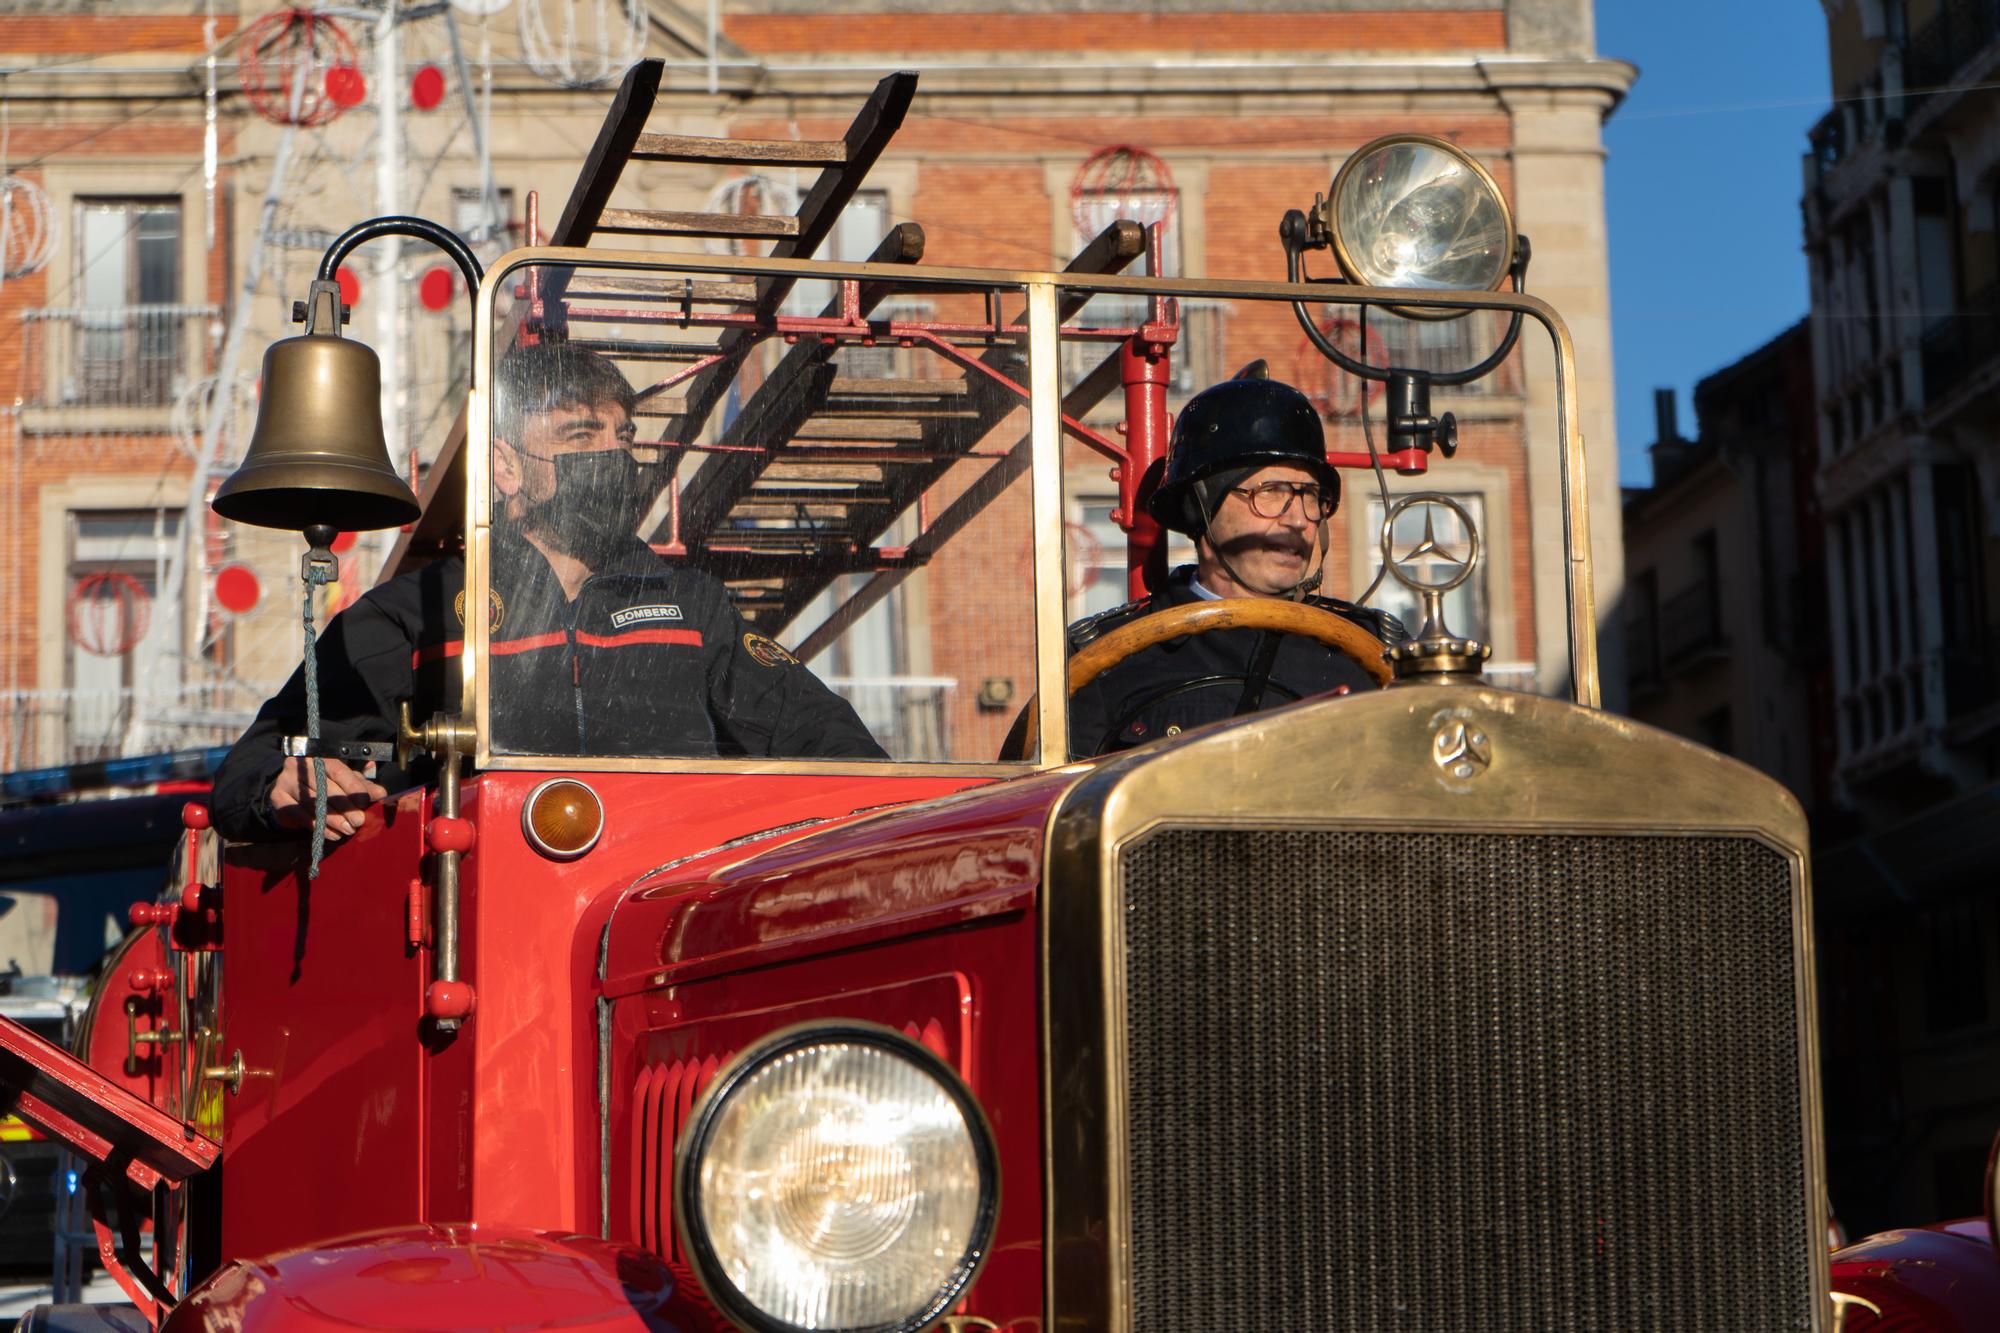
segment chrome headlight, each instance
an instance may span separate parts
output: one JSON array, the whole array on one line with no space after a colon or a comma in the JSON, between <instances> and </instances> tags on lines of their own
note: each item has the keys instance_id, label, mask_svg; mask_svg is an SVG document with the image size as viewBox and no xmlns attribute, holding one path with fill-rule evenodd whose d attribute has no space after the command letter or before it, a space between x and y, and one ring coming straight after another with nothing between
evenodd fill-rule
<instances>
[{"instance_id":1,"label":"chrome headlight","mask_svg":"<svg viewBox=\"0 0 2000 1333\"><path fill-rule=\"evenodd\" d=\"M991 1243L998 1205L998 1162L990 1130L975 1100L950 1068L927 1049L892 1029L856 1022L806 1025L775 1033L740 1053L705 1090L678 1149L675 1208L686 1250L710 1297L733 1321L764 1333L827 1329L914 1333L947 1314L970 1284Z\"/></svg>"}]
</instances>

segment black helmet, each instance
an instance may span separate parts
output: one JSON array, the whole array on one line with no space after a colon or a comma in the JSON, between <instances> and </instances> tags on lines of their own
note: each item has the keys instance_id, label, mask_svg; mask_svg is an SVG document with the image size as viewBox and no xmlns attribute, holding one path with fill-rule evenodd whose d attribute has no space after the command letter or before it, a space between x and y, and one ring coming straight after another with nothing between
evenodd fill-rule
<instances>
[{"instance_id":1,"label":"black helmet","mask_svg":"<svg viewBox=\"0 0 2000 1333\"><path fill-rule=\"evenodd\" d=\"M1149 502L1149 513L1164 526L1196 537L1204 527L1203 506L1194 496L1195 484L1223 472L1247 473L1272 464L1292 464L1313 472L1330 496L1329 512L1339 504L1340 482L1337 470L1327 461L1320 414L1307 396L1294 387L1269 378L1263 361L1256 361L1233 378L1211 386L1188 401L1174 422L1162 480ZM1208 512L1214 512L1214 497L1203 496Z\"/></svg>"}]
</instances>

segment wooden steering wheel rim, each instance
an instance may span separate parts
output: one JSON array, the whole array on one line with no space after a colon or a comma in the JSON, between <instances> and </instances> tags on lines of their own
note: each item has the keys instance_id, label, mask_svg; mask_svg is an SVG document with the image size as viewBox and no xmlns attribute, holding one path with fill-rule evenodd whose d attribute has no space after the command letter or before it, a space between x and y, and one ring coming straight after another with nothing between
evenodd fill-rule
<instances>
[{"instance_id":1,"label":"wooden steering wheel rim","mask_svg":"<svg viewBox=\"0 0 2000 1333\"><path fill-rule=\"evenodd\" d=\"M1381 686L1391 679L1384 642L1357 624L1333 612L1309 604L1273 598L1232 598L1189 602L1165 608L1124 625L1087 644L1069 659L1068 688L1071 696L1107 670L1149 646L1186 635L1236 628L1267 630L1310 637L1351 658Z\"/></svg>"},{"instance_id":2,"label":"wooden steering wheel rim","mask_svg":"<svg viewBox=\"0 0 2000 1333\"><path fill-rule=\"evenodd\" d=\"M1069 659L1068 690L1072 696L1102 673L1143 649L1173 638L1231 628L1270 630L1310 637L1350 657L1381 686L1392 678L1383 641L1348 619L1310 604L1267 598L1231 598L1184 603L1153 612L1093 640ZM1038 700L1031 697L1021 710L1001 747L1001 761L1025 759L1029 738L1040 733Z\"/></svg>"}]
</instances>

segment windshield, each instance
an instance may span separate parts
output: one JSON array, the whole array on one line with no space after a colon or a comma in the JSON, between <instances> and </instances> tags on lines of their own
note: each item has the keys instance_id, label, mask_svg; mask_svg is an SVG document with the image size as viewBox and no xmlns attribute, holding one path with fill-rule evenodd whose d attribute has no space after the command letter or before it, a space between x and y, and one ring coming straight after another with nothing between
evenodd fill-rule
<instances>
[{"instance_id":1,"label":"windshield","mask_svg":"<svg viewBox=\"0 0 2000 1333\"><path fill-rule=\"evenodd\" d=\"M1505 311L1419 312L1356 304L1338 288L1069 278L1036 288L1055 336L1052 367L1031 364L1027 289L929 274L778 284L782 275L538 264L514 268L499 283L490 377L482 551L490 567L483 723L493 755L985 764L1038 757L1045 733L1061 737L1047 758L1107 753L1226 716L1384 678L1380 645L1342 665L1297 669L1289 648L1253 670L1221 636L1179 656L1171 649L1092 688L1073 681L1066 737L1038 709L1038 632L1061 657L1131 618L1133 598L1157 612L1210 597L1310 599L1389 644L1424 624L1421 588L1439 587L1444 625L1487 646L1486 678L1511 687L1566 694L1573 678L1562 602L1537 603L1528 552L1563 550L1572 537L1560 499L1565 452L1545 328L1516 344ZM1044 470L1058 475L1039 518L1030 400L1046 383ZM1384 525L1401 575L1382 567ZM1042 558L1048 618L1036 612Z\"/></svg>"},{"instance_id":2,"label":"windshield","mask_svg":"<svg viewBox=\"0 0 2000 1333\"><path fill-rule=\"evenodd\" d=\"M991 763L1034 686L1036 658L1025 297L1018 288L940 283L801 283L784 291L764 276L529 265L508 272L496 302L487 439L488 733L494 755Z\"/></svg>"}]
</instances>

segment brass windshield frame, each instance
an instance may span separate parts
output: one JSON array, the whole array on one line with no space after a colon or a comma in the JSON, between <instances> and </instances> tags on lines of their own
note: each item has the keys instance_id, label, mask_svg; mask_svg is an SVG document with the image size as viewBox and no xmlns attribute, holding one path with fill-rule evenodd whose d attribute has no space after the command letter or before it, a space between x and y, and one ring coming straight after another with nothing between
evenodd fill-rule
<instances>
[{"instance_id":1,"label":"brass windshield frame","mask_svg":"<svg viewBox=\"0 0 2000 1333\"><path fill-rule=\"evenodd\" d=\"M471 702L476 737L474 763L487 770L778 773L836 776L1013 776L1068 763L1064 585L1058 295L1066 289L1132 295L1279 300L1376 307L1520 313L1549 332L1554 356L1573 699L1591 708L1599 705L1595 606L1591 580L1585 461L1579 432L1575 351L1569 330L1554 308L1534 296L1508 292L1415 292L1334 284L1077 275L1054 272L831 262L563 247L524 247L502 256L489 270L478 294L474 332L474 387L468 400L464 497L467 605L486 607L491 591L490 423L486 400L494 368L494 304L512 274L533 265L834 280L1020 289L1026 297L1029 329L1035 652L1041 735L1059 740L1038 745L1034 760L1015 763L559 756L497 754L492 750L489 674L480 669L489 651L488 617L466 616L461 698Z\"/></svg>"}]
</instances>

